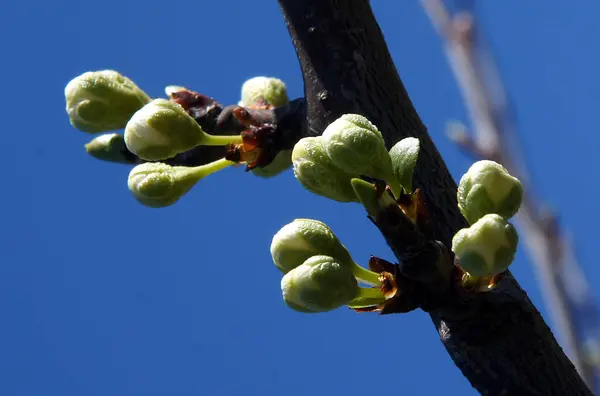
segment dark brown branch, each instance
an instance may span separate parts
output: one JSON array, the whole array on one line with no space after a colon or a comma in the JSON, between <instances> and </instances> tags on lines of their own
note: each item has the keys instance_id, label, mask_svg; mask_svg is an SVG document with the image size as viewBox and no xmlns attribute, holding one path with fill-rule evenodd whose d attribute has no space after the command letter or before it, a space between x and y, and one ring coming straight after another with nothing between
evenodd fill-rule
<instances>
[{"instance_id":1,"label":"dark brown branch","mask_svg":"<svg viewBox=\"0 0 600 396\"><path fill-rule=\"evenodd\" d=\"M456 185L414 108L393 64L384 39L367 0L279 0L304 76L309 129L315 133L322 132L326 125L344 113L356 113L364 115L376 124L382 132L389 147L403 137L414 136L420 139L421 151L415 177L415 186L421 189L434 227L427 236L449 247L454 233L467 225L458 210L456 200ZM481 393L487 395L592 395L582 380L532 303L513 277L508 273L494 292L473 294L459 291L449 295L446 305L429 313L450 356L471 384ZM391 235L385 235L389 243L400 243ZM400 246L391 246L396 252Z\"/></svg>"}]
</instances>

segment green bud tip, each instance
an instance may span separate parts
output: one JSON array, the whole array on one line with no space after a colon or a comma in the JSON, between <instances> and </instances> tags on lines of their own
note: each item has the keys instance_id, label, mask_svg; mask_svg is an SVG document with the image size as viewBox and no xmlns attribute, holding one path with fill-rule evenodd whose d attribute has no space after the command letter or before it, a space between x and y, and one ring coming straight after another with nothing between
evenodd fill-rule
<instances>
[{"instance_id":1,"label":"green bud tip","mask_svg":"<svg viewBox=\"0 0 600 396\"><path fill-rule=\"evenodd\" d=\"M521 183L518 179L510 175L503 166L493 161L484 160L474 163L460 180L457 196L459 209L471 225L486 214L494 213L508 219L516 214L522 202L523 190Z\"/></svg>"},{"instance_id":2,"label":"green bud tip","mask_svg":"<svg viewBox=\"0 0 600 396\"><path fill-rule=\"evenodd\" d=\"M392 162L395 178L402 186L407 194L412 193L413 188L412 186L413 174L417 163L418 155L420 148L420 144L418 138L408 137L396 143L389 152Z\"/></svg>"},{"instance_id":3,"label":"green bud tip","mask_svg":"<svg viewBox=\"0 0 600 396\"><path fill-rule=\"evenodd\" d=\"M308 313L327 312L347 304L359 295L360 289L357 282L349 268L334 258L329 256L319 255L308 258L304 263L285 274L281 281L281 287L284 301L291 308L298 311Z\"/></svg>"},{"instance_id":4,"label":"green bud tip","mask_svg":"<svg viewBox=\"0 0 600 396\"><path fill-rule=\"evenodd\" d=\"M125 129L125 142L129 150L141 158L148 161L157 161L167 159L200 145L226 145L230 143L241 143L241 136L215 136L206 134L194 119L178 104L165 99L155 99L136 112L128 122Z\"/></svg>"},{"instance_id":5,"label":"green bud tip","mask_svg":"<svg viewBox=\"0 0 600 396\"><path fill-rule=\"evenodd\" d=\"M127 158L124 153L127 153L127 149L124 140L123 135L116 133L112 133L110 134L104 134L93 139L89 143L85 144L85 149L88 154L93 157L100 160L118 163L126 163L128 164L132 162L131 158Z\"/></svg>"},{"instance_id":6,"label":"green bud tip","mask_svg":"<svg viewBox=\"0 0 600 396\"><path fill-rule=\"evenodd\" d=\"M327 126L322 135L324 149L327 155L336 166L347 173L356 176L362 175L386 181L395 196L399 197L402 190L400 183L395 179L391 158L386 148L381 132L365 117L357 114L345 114Z\"/></svg>"},{"instance_id":7,"label":"green bud tip","mask_svg":"<svg viewBox=\"0 0 600 396\"><path fill-rule=\"evenodd\" d=\"M514 259L518 243L518 235L514 227L502 217L496 214L487 214L477 221L471 227L460 230L453 238L452 249L459 261L460 267L471 276L494 276L503 272L507 269Z\"/></svg>"},{"instance_id":8,"label":"green bud tip","mask_svg":"<svg viewBox=\"0 0 600 396\"><path fill-rule=\"evenodd\" d=\"M278 152L272 162L267 165L263 167L257 167L252 169L251 171L254 175L259 177L268 178L273 177L288 169L292 166L291 154L292 150L285 150Z\"/></svg>"},{"instance_id":9,"label":"green bud tip","mask_svg":"<svg viewBox=\"0 0 600 396\"><path fill-rule=\"evenodd\" d=\"M351 185L351 180L352 176L336 167L326 153L323 147L321 137L306 137L297 142L293 149L291 159L292 159L294 175L306 189L318 195L340 202L357 202L357 198Z\"/></svg>"},{"instance_id":10,"label":"green bud tip","mask_svg":"<svg viewBox=\"0 0 600 396\"><path fill-rule=\"evenodd\" d=\"M79 130L90 133L96 133L124 128L132 115L151 100L133 81L113 70L102 70L104 71L86 72L70 81L65 88L66 110L72 125Z\"/></svg>"},{"instance_id":11,"label":"green bud tip","mask_svg":"<svg viewBox=\"0 0 600 396\"><path fill-rule=\"evenodd\" d=\"M278 107L286 105L288 103L288 99L286 87L283 81L276 78L259 76L249 79L242 85L241 94L241 99L238 105L245 107Z\"/></svg>"},{"instance_id":12,"label":"green bud tip","mask_svg":"<svg viewBox=\"0 0 600 396\"><path fill-rule=\"evenodd\" d=\"M168 206L174 204L194 186L199 181L210 174L222 169L233 164L233 162L221 159L208 164L196 167L170 166L163 163L147 163L141 164L133 168L130 173L128 179L128 187L137 201L146 206L154 208L158 208Z\"/></svg>"}]
</instances>

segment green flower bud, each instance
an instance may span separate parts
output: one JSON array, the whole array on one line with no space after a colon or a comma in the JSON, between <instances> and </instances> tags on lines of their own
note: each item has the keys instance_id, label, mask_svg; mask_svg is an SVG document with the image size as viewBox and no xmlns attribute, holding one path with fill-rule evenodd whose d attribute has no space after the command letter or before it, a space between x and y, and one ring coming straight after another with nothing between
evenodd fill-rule
<instances>
[{"instance_id":1,"label":"green flower bud","mask_svg":"<svg viewBox=\"0 0 600 396\"><path fill-rule=\"evenodd\" d=\"M334 258L320 255L308 258L304 263L285 274L281 281L281 287L284 301L291 308L298 311L307 313L326 312L342 306L350 302L361 292L356 280L348 267Z\"/></svg>"},{"instance_id":2,"label":"green flower bud","mask_svg":"<svg viewBox=\"0 0 600 396\"><path fill-rule=\"evenodd\" d=\"M206 134L197 122L178 104L165 99L155 99L134 114L127 124L125 130L125 141L128 149L141 158L148 161L157 161L167 159L200 145L226 145L230 143L241 143L241 136L214 136Z\"/></svg>"},{"instance_id":3,"label":"green flower bud","mask_svg":"<svg viewBox=\"0 0 600 396\"><path fill-rule=\"evenodd\" d=\"M408 194L412 193L412 182L414 170L417 162L420 145L418 138L408 137L396 143L389 152L392 162L395 177Z\"/></svg>"},{"instance_id":4,"label":"green flower bud","mask_svg":"<svg viewBox=\"0 0 600 396\"><path fill-rule=\"evenodd\" d=\"M122 134L113 133L111 134L105 134L95 138L85 145L85 149L89 155L97 159L110 162L131 164L134 163L136 158L128 151Z\"/></svg>"},{"instance_id":5,"label":"green flower bud","mask_svg":"<svg viewBox=\"0 0 600 396\"><path fill-rule=\"evenodd\" d=\"M490 213L494 213L508 219L517 213L522 201L523 189L520 180L510 175L504 167L494 161L482 160L473 164L460 180L457 196L459 209L465 218L472 224L485 215Z\"/></svg>"},{"instance_id":6,"label":"green flower bud","mask_svg":"<svg viewBox=\"0 0 600 396\"><path fill-rule=\"evenodd\" d=\"M310 257L317 255L326 255L331 256L346 263L354 263L349 253L329 227L320 221L308 219L297 219L283 227L273 237L270 249L271 255L275 264L280 271L286 273L300 265Z\"/></svg>"},{"instance_id":7,"label":"green flower bud","mask_svg":"<svg viewBox=\"0 0 600 396\"><path fill-rule=\"evenodd\" d=\"M276 154L276 155L272 162L267 165L263 167L257 167L252 169L251 172L256 176L265 178L269 178L275 176L288 169L292 166L291 154L292 150L283 150Z\"/></svg>"},{"instance_id":8,"label":"green flower bud","mask_svg":"<svg viewBox=\"0 0 600 396\"><path fill-rule=\"evenodd\" d=\"M471 276L493 276L503 272L507 269L514 259L518 243L518 235L514 227L502 217L496 214L487 214L477 221L471 227L460 230L453 238L452 249L459 261L460 267Z\"/></svg>"},{"instance_id":9,"label":"green flower bud","mask_svg":"<svg viewBox=\"0 0 600 396\"><path fill-rule=\"evenodd\" d=\"M162 163L144 163L133 168L130 173L128 179L128 188L133 194L136 200L146 206L156 208L168 206L174 204L194 186L199 181L206 176L217 171L233 164L233 162L221 159L205 165L194 167L172 166Z\"/></svg>"},{"instance_id":10,"label":"green flower bud","mask_svg":"<svg viewBox=\"0 0 600 396\"><path fill-rule=\"evenodd\" d=\"M296 143L292 152L293 171L296 177L306 189L316 194L341 202L357 202L357 198L350 183L352 176L346 173L335 166L324 150L321 137L308 137L302 139Z\"/></svg>"},{"instance_id":11,"label":"green flower bud","mask_svg":"<svg viewBox=\"0 0 600 396\"><path fill-rule=\"evenodd\" d=\"M240 106L247 107L258 107L266 105L270 105L276 107L285 106L288 102L288 97L285 83L280 79L269 77L264 77L255 77L248 80L242 85Z\"/></svg>"},{"instance_id":12,"label":"green flower bud","mask_svg":"<svg viewBox=\"0 0 600 396\"><path fill-rule=\"evenodd\" d=\"M324 150L335 166L347 173L356 176L362 175L386 181L394 194L397 198L401 191L401 186L395 178L391 159L380 131L365 117L355 114L345 114L327 126L322 135Z\"/></svg>"},{"instance_id":13,"label":"green flower bud","mask_svg":"<svg viewBox=\"0 0 600 396\"><path fill-rule=\"evenodd\" d=\"M378 274L362 267L354 261L348 251L329 227L320 221L309 219L297 219L278 230L272 240L270 250L273 261L281 272L286 273L299 266L311 256L324 255L334 257L341 263L347 265L356 278L362 282L374 285L380 284Z\"/></svg>"},{"instance_id":14,"label":"green flower bud","mask_svg":"<svg viewBox=\"0 0 600 396\"><path fill-rule=\"evenodd\" d=\"M66 108L71 124L79 130L90 133L96 133L124 128L132 115L150 101L149 97L131 80L115 71L109 70L87 72L70 81L65 88Z\"/></svg>"}]
</instances>

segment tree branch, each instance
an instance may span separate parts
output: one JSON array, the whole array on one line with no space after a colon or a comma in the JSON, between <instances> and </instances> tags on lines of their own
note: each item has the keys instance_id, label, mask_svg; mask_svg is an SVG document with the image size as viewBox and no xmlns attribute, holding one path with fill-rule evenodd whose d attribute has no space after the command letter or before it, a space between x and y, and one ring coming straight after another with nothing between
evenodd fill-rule
<instances>
[{"instance_id":1,"label":"tree branch","mask_svg":"<svg viewBox=\"0 0 600 396\"><path fill-rule=\"evenodd\" d=\"M441 241L446 246L450 246L453 234L468 225L458 211L456 199L456 185L414 108L395 68L380 30L367 0L279 0L304 76L309 131L314 134L322 132L328 123L345 113L357 113L366 116L382 131L388 148L403 137L414 136L420 138L421 150L414 180L415 186L421 189L433 225L429 238ZM429 312L444 345L457 366L476 389L485 395L592 395L556 341L536 309L513 277L508 273L493 292L472 294L459 289L449 293L444 305ZM397 240L390 235L385 235L388 242ZM391 246L394 251L402 250L397 246Z\"/></svg>"},{"instance_id":2,"label":"tree branch","mask_svg":"<svg viewBox=\"0 0 600 396\"><path fill-rule=\"evenodd\" d=\"M567 353L588 385L593 389L597 389L597 367L587 359L587 346L584 337L597 339L597 326L600 312L589 292L590 288L575 257L568 254L572 249L555 215L551 215L531 190L531 183L527 183L527 170L525 162L518 159L519 148L514 135L514 126L502 82L498 76L494 62L479 33L474 15L466 9L452 15L441 0L422 0L425 9L444 42L447 55L469 112L473 134L468 134L465 126L457 133L450 133L450 137L470 156L495 160L501 163L514 175L524 181L529 190L517 217L521 233L538 274L545 300Z\"/></svg>"}]
</instances>

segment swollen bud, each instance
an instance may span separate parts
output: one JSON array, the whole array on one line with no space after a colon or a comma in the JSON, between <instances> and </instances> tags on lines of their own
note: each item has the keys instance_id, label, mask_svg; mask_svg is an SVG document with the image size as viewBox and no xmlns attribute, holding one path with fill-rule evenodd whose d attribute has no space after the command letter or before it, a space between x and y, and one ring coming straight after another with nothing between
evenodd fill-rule
<instances>
[{"instance_id":1,"label":"swollen bud","mask_svg":"<svg viewBox=\"0 0 600 396\"><path fill-rule=\"evenodd\" d=\"M285 274L281 281L281 287L284 301L291 308L297 311L309 313L326 312L347 304L355 298L361 292L357 282L348 266L331 257L319 255L308 258L304 263Z\"/></svg>"},{"instance_id":2,"label":"swollen bud","mask_svg":"<svg viewBox=\"0 0 600 396\"><path fill-rule=\"evenodd\" d=\"M409 137L401 140L395 144L389 152L392 162L395 177L408 194L412 193L412 182L414 170L417 162L420 145L418 138Z\"/></svg>"},{"instance_id":3,"label":"swollen bud","mask_svg":"<svg viewBox=\"0 0 600 396\"><path fill-rule=\"evenodd\" d=\"M124 141L123 135L118 133L112 133L110 134L103 134L93 139L85 145L86 152L91 156L97 159L110 162L130 164L135 162L136 158L128 151Z\"/></svg>"},{"instance_id":4,"label":"swollen bud","mask_svg":"<svg viewBox=\"0 0 600 396\"><path fill-rule=\"evenodd\" d=\"M146 206L156 208L168 206L174 204L194 186L199 181L208 175L233 164L234 163L221 158L220 160L204 165L196 167L172 166L162 163L145 163L137 166L132 169L128 178L128 187L137 201Z\"/></svg>"},{"instance_id":5,"label":"swollen bud","mask_svg":"<svg viewBox=\"0 0 600 396\"><path fill-rule=\"evenodd\" d=\"M365 117L355 114L345 114L327 126L322 135L324 149L327 155L336 166L347 173L356 176L362 175L386 181L394 194L397 198L401 191L399 182L395 180L391 159L380 131Z\"/></svg>"},{"instance_id":6,"label":"swollen bud","mask_svg":"<svg viewBox=\"0 0 600 396\"><path fill-rule=\"evenodd\" d=\"M294 147L292 154L292 160L294 173L296 177L306 189L316 194L341 202L357 202L357 198L351 185L352 176L336 167L326 153L323 147L321 137L307 137L298 141Z\"/></svg>"},{"instance_id":7,"label":"swollen bud","mask_svg":"<svg viewBox=\"0 0 600 396\"><path fill-rule=\"evenodd\" d=\"M460 180L457 196L459 209L471 225L486 214L494 213L508 219L517 213L522 201L523 189L520 181L509 174L503 166L493 161L484 160L474 163Z\"/></svg>"},{"instance_id":8,"label":"swollen bud","mask_svg":"<svg viewBox=\"0 0 600 396\"><path fill-rule=\"evenodd\" d=\"M308 219L297 219L283 227L276 233L272 240L270 250L273 261L279 270L286 273L300 265L310 257L317 255L325 255L332 256L344 263L348 265L353 262L349 253L329 227L320 221Z\"/></svg>"},{"instance_id":9,"label":"swollen bud","mask_svg":"<svg viewBox=\"0 0 600 396\"><path fill-rule=\"evenodd\" d=\"M249 79L242 85L240 106L252 108L270 107L268 106L276 107L285 106L288 102L288 98L285 83L281 80L276 78L259 76Z\"/></svg>"},{"instance_id":10,"label":"swollen bud","mask_svg":"<svg viewBox=\"0 0 600 396\"><path fill-rule=\"evenodd\" d=\"M141 158L150 161L156 161L171 158L178 154L189 150L199 145L204 137L204 132L194 119L178 104L165 99L155 99L134 114L127 124L125 131L125 141L129 150Z\"/></svg>"},{"instance_id":11,"label":"swollen bud","mask_svg":"<svg viewBox=\"0 0 600 396\"><path fill-rule=\"evenodd\" d=\"M518 243L518 235L514 227L502 217L496 214L487 214L468 228L460 230L453 238L452 249L459 261L459 266L471 276L493 276L503 272L507 269L514 259Z\"/></svg>"},{"instance_id":12,"label":"swollen bud","mask_svg":"<svg viewBox=\"0 0 600 396\"><path fill-rule=\"evenodd\" d=\"M133 81L113 70L104 70L93 72L87 72L70 81L65 88L66 109L72 125L79 130L90 133L96 133L124 128L134 113L151 100Z\"/></svg>"},{"instance_id":13,"label":"swollen bud","mask_svg":"<svg viewBox=\"0 0 600 396\"><path fill-rule=\"evenodd\" d=\"M125 141L128 149L141 158L148 161L157 161L167 159L201 145L210 146L218 146L242 142L241 136L215 136L205 133L198 123L178 104L165 99L155 99L134 114L127 124L125 130Z\"/></svg>"}]
</instances>

